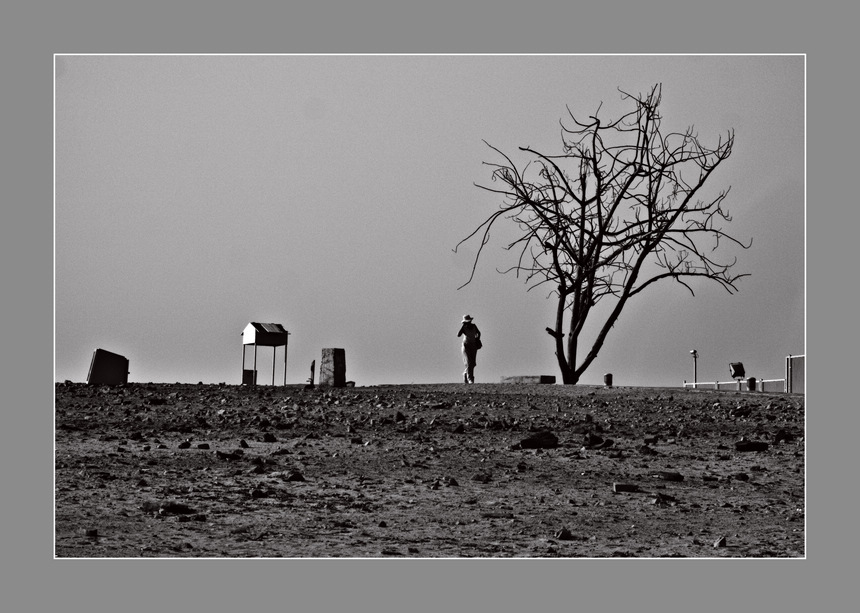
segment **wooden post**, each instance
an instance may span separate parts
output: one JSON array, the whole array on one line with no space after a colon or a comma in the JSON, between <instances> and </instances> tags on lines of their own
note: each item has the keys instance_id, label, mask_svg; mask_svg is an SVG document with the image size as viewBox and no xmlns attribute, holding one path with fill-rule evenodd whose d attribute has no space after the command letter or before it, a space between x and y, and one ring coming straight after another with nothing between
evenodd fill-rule
<instances>
[{"instance_id":1,"label":"wooden post","mask_svg":"<svg viewBox=\"0 0 860 613\"><path fill-rule=\"evenodd\" d=\"M288 385L287 384L287 346L290 342L290 334L288 331L284 338L284 386Z\"/></svg>"}]
</instances>

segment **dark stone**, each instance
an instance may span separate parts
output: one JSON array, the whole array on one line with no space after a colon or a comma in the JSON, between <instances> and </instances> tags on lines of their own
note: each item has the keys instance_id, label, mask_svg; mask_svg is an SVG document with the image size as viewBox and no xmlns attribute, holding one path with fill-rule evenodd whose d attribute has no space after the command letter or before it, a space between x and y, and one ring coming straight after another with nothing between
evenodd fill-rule
<instances>
[{"instance_id":1,"label":"dark stone","mask_svg":"<svg viewBox=\"0 0 860 613\"><path fill-rule=\"evenodd\" d=\"M617 493L624 492L640 492L638 485L633 484L629 484L613 483L613 492Z\"/></svg>"},{"instance_id":2,"label":"dark stone","mask_svg":"<svg viewBox=\"0 0 860 613\"><path fill-rule=\"evenodd\" d=\"M768 444L764 442L760 441L752 441L742 440L735 443L735 447L737 451L742 452L765 451L768 449Z\"/></svg>"},{"instance_id":3,"label":"dark stone","mask_svg":"<svg viewBox=\"0 0 860 613\"><path fill-rule=\"evenodd\" d=\"M268 432L264 434L263 438L263 442L269 442L267 443L277 442L277 439L275 435Z\"/></svg>"},{"instance_id":4,"label":"dark stone","mask_svg":"<svg viewBox=\"0 0 860 613\"><path fill-rule=\"evenodd\" d=\"M535 434L524 439L518 443L511 446L515 449L545 449L558 447L558 437L549 431L535 433Z\"/></svg>"},{"instance_id":5,"label":"dark stone","mask_svg":"<svg viewBox=\"0 0 860 613\"><path fill-rule=\"evenodd\" d=\"M186 504L173 501L169 501L161 504L158 513L164 515L179 515L194 514L198 512Z\"/></svg>"},{"instance_id":6,"label":"dark stone","mask_svg":"<svg viewBox=\"0 0 860 613\"><path fill-rule=\"evenodd\" d=\"M190 441L185 441L181 443L178 446L179 449L187 449L191 447L191 445Z\"/></svg>"},{"instance_id":7,"label":"dark stone","mask_svg":"<svg viewBox=\"0 0 860 613\"><path fill-rule=\"evenodd\" d=\"M781 441L790 442L794 439L793 435L787 432L783 429L780 429L774 437L773 444L776 445L780 443Z\"/></svg>"},{"instance_id":8,"label":"dark stone","mask_svg":"<svg viewBox=\"0 0 860 613\"><path fill-rule=\"evenodd\" d=\"M587 432L584 437L583 444L586 447L595 447L600 445L605 441L602 437L598 435L593 432Z\"/></svg>"},{"instance_id":9,"label":"dark stone","mask_svg":"<svg viewBox=\"0 0 860 613\"><path fill-rule=\"evenodd\" d=\"M237 453L239 450L232 452L228 452L216 451L216 457L222 460L229 461L236 460L241 458L243 454L241 453Z\"/></svg>"},{"instance_id":10,"label":"dark stone","mask_svg":"<svg viewBox=\"0 0 860 613\"><path fill-rule=\"evenodd\" d=\"M665 471L659 471L655 476L663 480L671 481L675 481L679 482L684 480L684 476L677 472Z\"/></svg>"},{"instance_id":11,"label":"dark stone","mask_svg":"<svg viewBox=\"0 0 860 613\"><path fill-rule=\"evenodd\" d=\"M573 535L565 526L563 528L554 534L555 538L566 541L575 540Z\"/></svg>"},{"instance_id":12,"label":"dark stone","mask_svg":"<svg viewBox=\"0 0 860 613\"><path fill-rule=\"evenodd\" d=\"M249 444L243 439L239 441L239 446L244 449L245 448L249 448Z\"/></svg>"},{"instance_id":13,"label":"dark stone","mask_svg":"<svg viewBox=\"0 0 860 613\"><path fill-rule=\"evenodd\" d=\"M752 413L752 409L749 407L737 406L729 411L730 416L735 417L744 417L748 416Z\"/></svg>"},{"instance_id":14,"label":"dark stone","mask_svg":"<svg viewBox=\"0 0 860 613\"><path fill-rule=\"evenodd\" d=\"M286 481L298 481L302 482L306 480L302 473L297 471L293 471L286 477Z\"/></svg>"},{"instance_id":15,"label":"dark stone","mask_svg":"<svg viewBox=\"0 0 860 613\"><path fill-rule=\"evenodd\" d=\"M198 444L197 447L199 449L204 449L206 450L210 449L210 445L207 443L200 443L202 444Z\"/></svg>"}]
</instances>

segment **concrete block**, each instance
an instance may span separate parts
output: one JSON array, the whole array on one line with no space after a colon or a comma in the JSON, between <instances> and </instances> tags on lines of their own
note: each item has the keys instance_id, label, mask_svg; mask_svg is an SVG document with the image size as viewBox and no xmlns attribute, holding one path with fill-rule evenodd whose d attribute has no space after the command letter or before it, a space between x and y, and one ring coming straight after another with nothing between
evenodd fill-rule
<instances>
[{"instance_id":1,"label":"concrete block","mask_svg":"<svg viewBox=\"0 0 860 613\"><path fill-rule=\"evenodd\" d=\"M319 386L345 387L346 383L345 368L345 350L341 348L323 348L319 374Z\"/></svg>"},{"instance_id":2,"label":"concrete block","mask_svg":"<svg viewBox=\"0 0 860 613\"><path fill-rule=\"evenodd\" d=\"M88 384L104 384L111 385L124 384L128 382L129 366L129 360L123 356L101 349L96 349L93 354L87 378Z\"/></svg>"}]
</instances>

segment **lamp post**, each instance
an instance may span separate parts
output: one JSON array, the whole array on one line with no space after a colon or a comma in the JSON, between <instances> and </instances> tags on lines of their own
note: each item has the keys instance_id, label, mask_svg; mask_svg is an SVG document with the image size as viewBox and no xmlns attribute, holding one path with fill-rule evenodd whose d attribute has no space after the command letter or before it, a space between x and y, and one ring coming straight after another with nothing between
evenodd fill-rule
<instances>
[{"instance_id":1,"label":"lamp post","mask_svg":"<svg viewBox=\"0 0 860 613\"><path fill-rule=\"evenodd\" d=\"M697 387L697 361L698 355L697 351L694 349L690 351L694 361L694 389L698 388Z\"/></svg>"}]
</instances>

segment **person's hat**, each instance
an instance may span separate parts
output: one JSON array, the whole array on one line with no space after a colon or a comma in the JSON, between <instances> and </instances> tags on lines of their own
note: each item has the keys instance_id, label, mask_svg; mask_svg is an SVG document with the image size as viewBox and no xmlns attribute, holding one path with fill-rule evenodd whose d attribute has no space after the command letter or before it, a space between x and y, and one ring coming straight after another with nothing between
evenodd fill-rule
<instances>
[{"instance_id":1,"label":"person's hat","mask_svg":"<svg viewBox=\"0 0 860 613\"><path fill-rule=\"evenodd\" d=\"M466 314L466 315L463 316L462 324L463 323L471 322L472 320L473 319L471 315Z\"/></svg>"}]
</instances>

